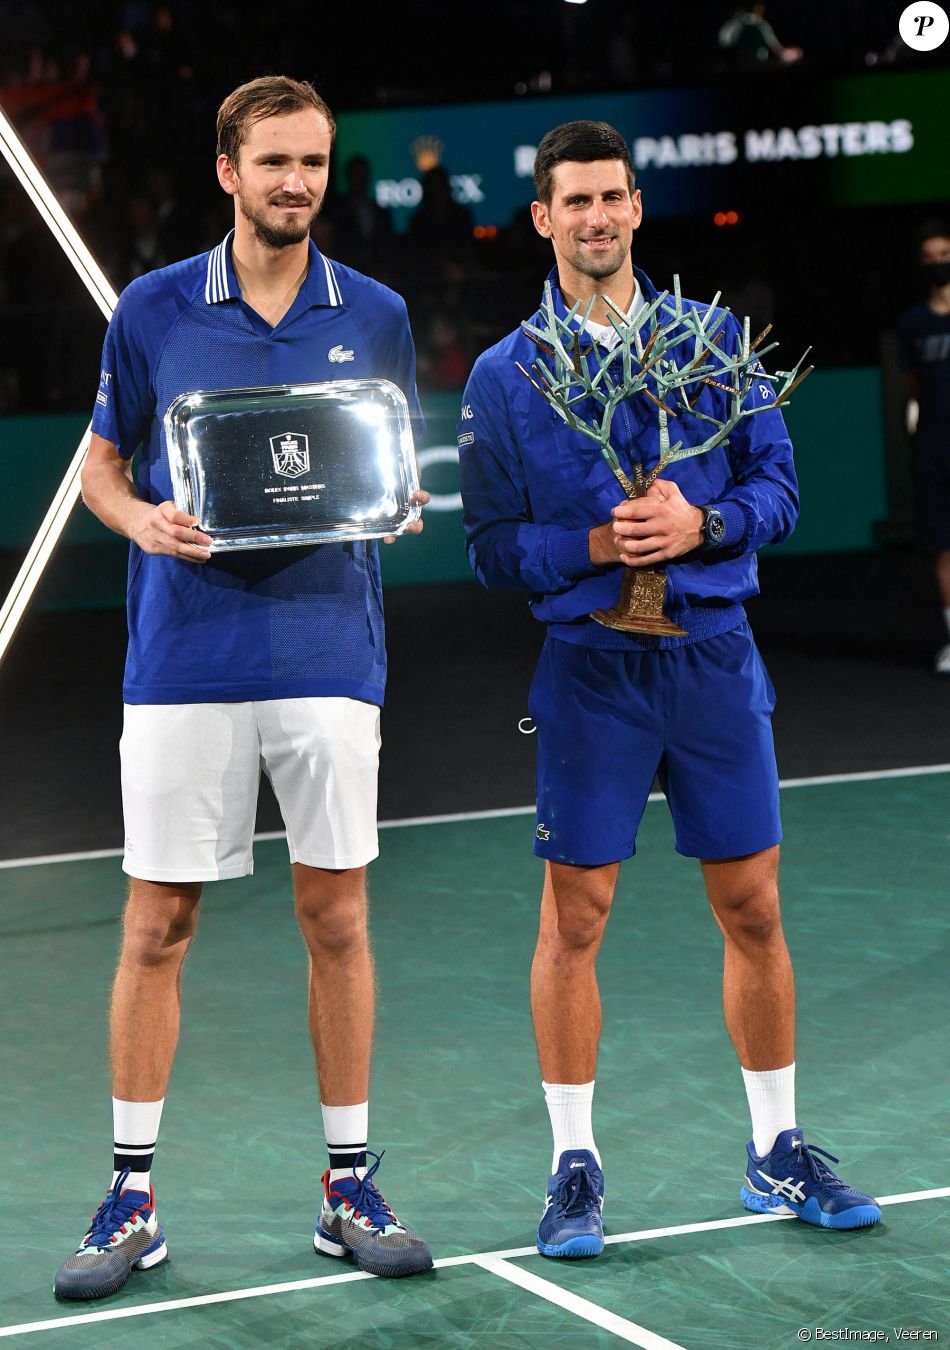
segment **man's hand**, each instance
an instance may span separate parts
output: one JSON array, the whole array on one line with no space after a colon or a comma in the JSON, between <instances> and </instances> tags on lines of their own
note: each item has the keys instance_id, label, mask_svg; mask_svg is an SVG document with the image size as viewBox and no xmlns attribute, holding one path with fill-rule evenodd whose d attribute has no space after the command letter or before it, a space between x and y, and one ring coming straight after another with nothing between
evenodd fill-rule
<instances>
[{"instance_id":1,"label":"man's hand","mask_svg":"<svg viewBox=\"0 0 950 1350\"><path fill-rule=\"evenodd\" d=\"M670 480L657 479L644 497L622 502L612 510L612 521L591 530L589 540L590 560L599 566L619 562L632 567L644 567L667 561L698 548L702 543L703 512L683 497L677 484Z\"/></svg>"},{"instance_id":2,"label":"man's hand","mask_svg":"<svg viewBox=\"0 0 950 1350\"><path fill-rule=\"evenodd\" d=\"M146 507L129 532L129 537L146 553L172 556L195 562L205 562L209 559L212 540L208 535L196 529L198 518L177 509L172 501L164 501L153 507Z\"/></svg>"},{"instance_id":3,"label":"man's hand","mask_svg":"<svg viewBox=\"0 0 950 1350\"><path fill-rule=\"evenodd\" d=\"M425 507L430 500L430 494L422 489L414 491L411 498L412 503ZM421 517L408 525L403 533L419 534L423 531L424 523ZM383 542L387 544L393 544L397 538L396 534L383 537Z\"/></svg>"}]
</instances>

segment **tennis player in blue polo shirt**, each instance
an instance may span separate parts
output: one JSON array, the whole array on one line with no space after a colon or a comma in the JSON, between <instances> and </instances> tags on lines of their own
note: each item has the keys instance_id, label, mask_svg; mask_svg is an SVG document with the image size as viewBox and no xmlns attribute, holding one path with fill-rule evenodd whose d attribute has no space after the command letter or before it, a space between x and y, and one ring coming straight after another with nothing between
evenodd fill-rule
<instances>
[{"instance_id":1,"label":"tennis player in blue polo shirt","mask_svg":"<svg viewBox=\"0 0 950 1350\"><path fill-rule=\"evenodd\" d=\"M788 536L797 518L797 489L790 442L777 408L742 420L726 447L675 463L641 500L622 501L618 483L591 440L567 428L516 367L530 369L538 350L520 329L479 357L467 387L458 435L469 559L484 585L525 590L547 633L528 704L538 731L536 852L547 862L531 988L533 1017L554 1141L551 1175L536 1244L544 1256L593 1257L603 1251L603 1172L592 1130L592 1102L601 1017L595 963L614 895L620 862L634 855L637 829L656 774L673 813L678 852L701 859L708 897L725 940L724 1017L741 1063L753 1122L740 1198L755 1211L794 1214L821 1227L854 1228L875 1223L882 1214L874 1199L844 1186L798 1129L794 1101L794 987L780 916L778 784L770 721L774 693L747 624L742 601L757 591L755 549ZM618 343L603 296L632 317L658 293L632 262L630 245L643 211L628 148L620 134L604 123L572 122L552 130L541 142L535 163L534 227L553 244L556 265L550 277L559 314L597 298L584 339L610 349ZM624 568L663 564L668 578L666 611L686 637L650 637L604 627L589 616L617 602ZM612 442L629 477L637 460L647 473L660 458L655 415L643 400L627 400L614 416ZM702 397L724 404L728 394L710 388ZM762 384L749 397L767 402L771 390ZM725 340L736 342L737 325L727 319Z\"/></svg>"},{"instance_id":2,"label":"tennis player in blue polo shirt","mask_svg":"<svg viewBox=\"0 0 950 1350\"><path fill-rule=\"evenodd\" d=\"M400 386L417 415L414 350L404 301L384 286L320 255L308 235L325 193L335 125L329 109L310 84L269 76L237 88L219 109L217 175L235 204L234 229L213 251L146 275L124 291L107 332L91 444L82 478L84 502L111 528L129 537L128 644L121 749L126 871L132 877L111 1010L115 1167L110 1188L77 1252L56 1272L55 1293L74 1300L102 1297L123 1287L131 1271L161 1264L168 1250L156 1213L150 1171L178 1035L180 973L196 924L203 882L249 874L260 765L273 785L287 828L297 914L310 956L310 1021L329 1159L313 1247L377 1275L404 1276L432 1267L428 1246L396 1219L374 1182L379 1159L367 1166L369 1067L374 1014L374 980L367 933L365 866L377 853L376 815L379 720L386 670L381 585L375 543L346 543L210 555L211 539L174 506L162 422L165 409L182 392L358 377L383 377ZM133 479L132 456L141 446L140 465Z\"/></svg>"}]
</instances>

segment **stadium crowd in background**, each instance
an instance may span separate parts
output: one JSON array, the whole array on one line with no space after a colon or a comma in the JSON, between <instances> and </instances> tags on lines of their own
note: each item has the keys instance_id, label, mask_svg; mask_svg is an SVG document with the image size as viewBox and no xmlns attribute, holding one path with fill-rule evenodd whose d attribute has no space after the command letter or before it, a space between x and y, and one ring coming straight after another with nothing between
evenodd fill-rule
<instances>
[{"instance_id":1,"label":"stadium crowd in background","mask_svg":"<svg viewBox=\"0 0 950 1350\"><path fill-rule=\"evenodd\" d=\"M595 62L580 40L584 10L550 0L524 0L506 8L504 44L491 29L471 36L470 51L439 75L427 58L443 22L443 7L421 0L412 7L416 42L407 43L403 12L381 18L375 41L361 55L359 83L326 53L340 50L350 21L344 13L287 21L283 11L246 13L231 0L213 6L109 0L90 11L61 0L0 0L0 106L13 121L117 290L141 273L216 244L229 226L204 172L215 147L198 145L192 129L207 124L222 90L270 69L291 69L310 77L338 109L551 94L736 79L734 46L722 45L721 31L736 26L740 12L722 0L685 28L668 24L643 0L631 0L617 17L610 52ZM814 343L820 364L877 364L880 331L892 328L913 280L909 270L892 287L887 259L896 232L911 238L921 215L908 207L864 213L858 230L848 217L777 211L767 201L729 232L701 219L652 221L647 180L642 248L655 277L669 285L675 259L692 293L722 291L735 310L765 321L778 318L788 345ZM545 261L525 207L477 238L468 208L452 199L450 162L428 169L422 200L400 234L373 196L372 165L362 156L348 156L344 140L315 238L320 249L388 283L407 298L419 350L421 388L461 388L475 354L534 309L537 269ZM5 164L0 163L0 414L86 409L104 324ZM801 59L764 59L750 79L794 80L915 62L917 55L893 40L890 19L864 0L847 0L830 13L774 1L767 17ZM814 313L843 284L853 307L849 325L816 339ZM399 88L393 86L392 42L399 40ZM761 32L761 4L742 11Z\"/></svg>"}]
</instances>

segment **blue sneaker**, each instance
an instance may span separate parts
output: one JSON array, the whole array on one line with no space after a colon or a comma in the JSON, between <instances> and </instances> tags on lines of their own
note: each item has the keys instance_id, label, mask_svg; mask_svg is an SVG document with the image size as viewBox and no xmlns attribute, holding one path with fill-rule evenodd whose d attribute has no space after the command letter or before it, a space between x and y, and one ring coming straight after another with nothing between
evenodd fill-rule
<instances>
[{"instance_id":1,"label":"blue sneaker","mask_svg":"<svg viewBox=\"0 0 950 1350\"><path fill-rule=\"evenodd\" d=\"M77 1251L61 1265L55 1276L54 1293L59 1298L84 1300L104 1297L114 1294L126 1284L133 1268L148 1269L168 1259L164 1233L155 1216L153 1191L122 1190L129 1173L127 1168L117 1178L113 1189L107 1193Z\"/></svg>"},{"instance_id":2,"label":"blue sneaker","mask_svg":"<svg viewBox=\"0 0 950 1350\"><path fill-rule=\"evenodd\" d=\"M882 1218L881 1210L875 1199L846 1185L816 1154L837 1163L838 1159L823 1149L805 1144L801 1131L792 1129L779 1134L769 1154L762 1158L755 1154L752 1142L748 1143L748 1164L740 1197L747 1209L762 1213L792 1214L809 1223L827 1228L850 1229L871 1226Z\"/></svg>"},{"instance_id":3,"label":"blue sneaker","mask_svg":"<svg viewBox=\"0 0 950 1350\"><path fill-rule=\"evenodd\" d=\"M598 1256L604 1249L602 1213L604 1197L604 1176L591 1151L576 1149L565 1151L560 1155L557 1172L549 1179L545 1208L537 1232L537 1248L541 1254L549 1257L580 1258Z\"/></svg>"},{"instance_id":4,"label":"blue sneaker","mask_svg":"<svg viewBox=\"0 0 950 1350\"><path fill-rule=\"evenodd\" d=\"M362 1179L354 1175L331 1181L329 1170L322 1176L325 1196L314 1234L314 1250L336 1257L352 1255L358 1268L378 1276L389 1277L407 1276L432 1269L433 1261L429 1247L423 1240L400 1223L373 1182L382 1157L367 1150L367 1156L377 1159Z\"/></svg>"}]
</instances>

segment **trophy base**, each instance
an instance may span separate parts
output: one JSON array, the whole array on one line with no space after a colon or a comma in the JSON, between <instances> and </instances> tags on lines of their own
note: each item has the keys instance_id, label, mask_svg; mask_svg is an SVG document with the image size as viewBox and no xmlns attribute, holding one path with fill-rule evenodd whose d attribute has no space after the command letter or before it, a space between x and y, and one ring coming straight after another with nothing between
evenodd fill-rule
<instances>
[{"instance_id":1,"label":"trophy base","mask_svg":"<svg viewBox=\"0 0 950 1350\"><path fill-rule=\"evenodd\" d=\"M686 631L663 615L637 615L623 612L619 607L609 610L602 609L591 613L590 617L604 626L624 631L648 634L652 635L678 637L687 635Z\"/></svg>"},{"instance_id":2,"label":"trophy base","mask_svg":"<svg viewBox=\"0 0 950 1350\"><path fill-rule=\"evenodd\" d=\"M625 570L618 603L611 609L601 609L591 613L590 617L604 626L625 631L660 636L679 637L687 635L686 631L667 618L663 612L663 601L666 588L666 576L662 571L652 568L629 569Z\"/></svg>"}]
</instances>

